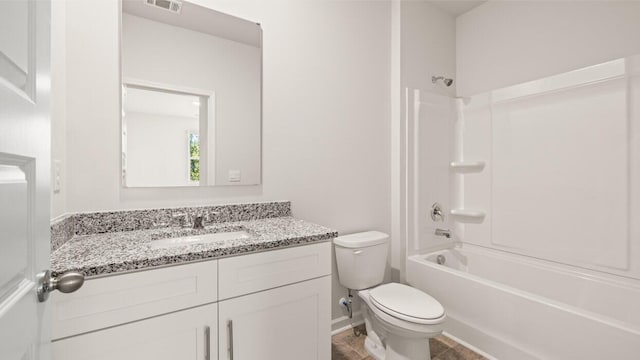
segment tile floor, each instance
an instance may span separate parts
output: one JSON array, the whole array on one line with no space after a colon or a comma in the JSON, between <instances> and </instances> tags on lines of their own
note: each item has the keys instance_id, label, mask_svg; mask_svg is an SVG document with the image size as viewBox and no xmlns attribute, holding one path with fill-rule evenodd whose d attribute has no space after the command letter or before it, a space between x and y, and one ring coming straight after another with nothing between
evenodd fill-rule
<instances>
[{"instance_id":1,"label":"tile floor","mask_svg":"<svg viewBox=\"0 0 640 360\"><path fill-rule=\"evenodd\" d=\"M365 334L358 337L354 335L353 330L351 329L332 336L332 360L374 360L374 358L368 354L364 347ZM442 335L430 340L431 360L485 360L486 358L474 352L451 339Z\"/></svg>"}]
</instances>

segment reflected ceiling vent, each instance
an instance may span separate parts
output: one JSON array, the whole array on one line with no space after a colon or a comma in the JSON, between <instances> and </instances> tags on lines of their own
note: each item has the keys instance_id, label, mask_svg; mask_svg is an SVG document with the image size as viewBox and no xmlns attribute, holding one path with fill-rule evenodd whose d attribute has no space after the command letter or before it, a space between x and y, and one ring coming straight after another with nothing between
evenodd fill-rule
<instances>
[{"instance_id":1,"label":"reflected ceiling vent","mask_svg":"<svg viewBox=\"0 0 640 360\"><path fill-rule=\"evenodd\" d=\"M181 10L182 3L181 1L173 0L145 0L146 4L147 4L154 7L163 9L174 13L179 14Z\"/></svg>"}]
</instances>

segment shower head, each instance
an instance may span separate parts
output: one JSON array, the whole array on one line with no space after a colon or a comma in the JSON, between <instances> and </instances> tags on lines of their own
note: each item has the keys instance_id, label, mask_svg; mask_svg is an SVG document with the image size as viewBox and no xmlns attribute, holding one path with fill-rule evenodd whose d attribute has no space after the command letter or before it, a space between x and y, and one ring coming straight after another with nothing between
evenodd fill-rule
<instances>
[{"instance_id":1,"label":"shower head","mask_svg":"<svg viewBox=\"0 0 640 360\"><path fill-rule=\"evenodd\" d=\"M435 83L439 80L442 80L444 84L448 87L452 85L454 80L450 78L446 78L443 76L432 76L432 83L436 84Z\"/></svg>"}]
</instances>

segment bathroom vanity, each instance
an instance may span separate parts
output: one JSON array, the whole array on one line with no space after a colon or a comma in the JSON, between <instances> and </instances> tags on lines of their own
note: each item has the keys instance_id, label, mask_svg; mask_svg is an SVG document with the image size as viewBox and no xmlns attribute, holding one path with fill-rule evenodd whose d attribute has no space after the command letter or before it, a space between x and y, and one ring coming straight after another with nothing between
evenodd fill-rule
<instances>
[{"instance_id":1,"label":"bathroom vanity","mask_svg":"<svg viewBox=\"0 0 640 360\"><path fill-rule=\"evenodd\" d=\"M53 358L57 360L112 359L160 360L193 359L267 360L272 359L330 359L331 239L338 235L332 230L287 216L239 221L225 221L208 226L204 230L178 229L174 227L82 235L77 235L52 253L52 268L59 273L74 269L86 275L87 280L81 289L71 294L52 294L53 328ZM222 233L229 229L245 231L248 237L185 245L156 247L154 243L174 234L181 236L186 232L211 234Z\"/></svg>"}]
</instances>

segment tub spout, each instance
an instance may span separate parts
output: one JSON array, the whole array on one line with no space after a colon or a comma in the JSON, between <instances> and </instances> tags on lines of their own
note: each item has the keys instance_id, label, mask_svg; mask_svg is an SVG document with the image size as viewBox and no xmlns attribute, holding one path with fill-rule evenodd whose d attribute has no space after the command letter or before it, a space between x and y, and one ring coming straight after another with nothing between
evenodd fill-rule
<instances>
[{"instance_id":1,"label":"tub spout","mask_svg":"<svg viewBox=\"0 0 640 360\"><path fill-rule=\"evenodd\" d=\"M450 238L451 236L451 231L448 229L443 229L437 228L435 231L435 235L438 236L443 236L447 238Z\"/></svg>"}]
</instances>

